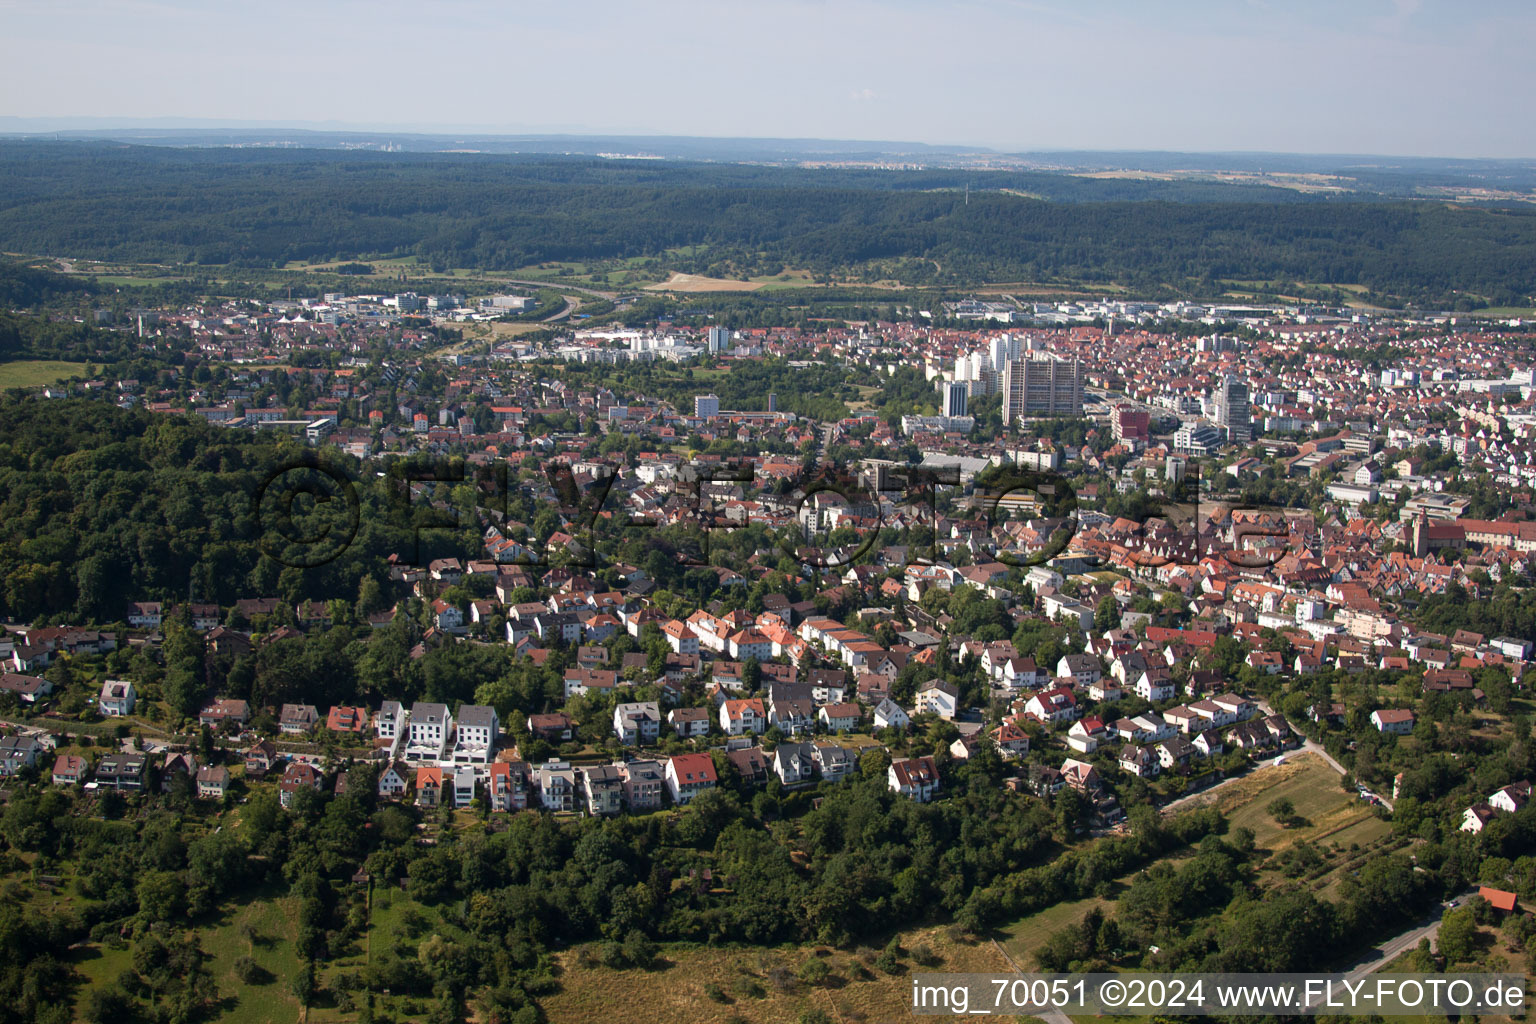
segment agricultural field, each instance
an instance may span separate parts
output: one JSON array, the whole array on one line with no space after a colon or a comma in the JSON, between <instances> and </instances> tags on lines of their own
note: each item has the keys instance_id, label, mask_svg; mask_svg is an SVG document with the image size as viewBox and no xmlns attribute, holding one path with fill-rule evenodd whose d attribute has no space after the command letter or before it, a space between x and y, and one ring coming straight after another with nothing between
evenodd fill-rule
<instances>
[{"instance_id":1,"label":"agricultural field","mask_svg":"<svg viewBox=\"0 0 1536 1024\"><path fill-rule=\"evenodd\" d=\"M58 383L69 378L82 376L86 364L56 360L17 360L0 363L0 389L40 387Z\"/></svg>"}]
</instances>

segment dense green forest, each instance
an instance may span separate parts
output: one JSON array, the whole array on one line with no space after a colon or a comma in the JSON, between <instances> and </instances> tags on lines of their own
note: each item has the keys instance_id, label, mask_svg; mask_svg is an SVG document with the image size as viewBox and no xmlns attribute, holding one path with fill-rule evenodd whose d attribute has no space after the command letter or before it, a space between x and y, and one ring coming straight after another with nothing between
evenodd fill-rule
<instances>
[{"instance_id":1,"label":"dense green forest","mask_svg":"<svg viewBox=\"0 0 1536 1024\"><path fill-rule=\"evenodd\" d=\"M774 262L825 272L897 271L907 284L962 287L985 281L1064 281L1123 284L1139 292L1212 289L1218 279L1356 284L1382 296L1448 307L1472 294L1500 304L1528 301L1528 268L1536 258L1536 211L1521 207L1453 207L1438 203L1321 199L1278 188L1156 182L1110 182L1039 173L828 171L571 158L253 150L176 150L85 144L11 142L0 146L0 249L85 257L269 267L292 260L409 253L450 265L508 270L544 261L627 258L693 247L668 259L681 270L705 271L723 261Z\"/></svg>"},{"instance_id":2,"label":"dense green forest","mask_svg":"<svg viewBox=\"0 0 1536 1024\"><path fill-rule=\"evenodd\" d=\"M341 460L313 469L314 455L290 440L228 431L194 417L166 417L83 400L44 402L12 396L0 408L0 578L0 615L24 619L54 615L79 620L119 621L126 602L185 596L227 604L239 597L277 594L289 602L301 599L357 598L360 580L381 578L388 553L416 551L410 506L401 506L384 481L358 487L355 517L346 501L296 504L292 519L282 510L282 495L304 486L340 495L356 468ZM458 555L475 550L478 534L431 529L421 534L421 551L431 558L436 544ZM305 555L293 537L322 539Z\"/></svg>"}]
</instances>

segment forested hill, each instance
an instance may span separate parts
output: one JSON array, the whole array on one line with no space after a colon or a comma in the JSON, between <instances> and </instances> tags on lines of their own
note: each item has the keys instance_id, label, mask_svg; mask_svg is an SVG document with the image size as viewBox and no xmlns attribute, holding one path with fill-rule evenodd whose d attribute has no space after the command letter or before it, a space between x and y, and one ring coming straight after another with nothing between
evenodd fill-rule
<instances>
[{"instance_id":1,"label":"forested hill","mask_svg":"<svg viewBox=\"0 0 1536 1024\"><path fill-rule=\"evenodd\" d=\"M307 469L316 456L291 440L215 427L195 416L165 416L88 400L46 401L11 394L0 401L0 579L0 619L110 623L121 619L127 601L184 599L187 593L226 605L243 596L277 593L286 600L356 598L362 579L383 580L387 553L413 550L412 514L391 504L387 484L357 474L355 464L338 458L323 463L323 474ZM282 507L284 496L306 486L344 495L355 480L357 516L349 518L347 501L330 501L290 516ZM423 557L472 548L477 532L429 531L421 536ZM334 538L317 557L295 558L287 537Z\"/></svg>"},{"instance_id":2,"label":"forested hill","mask_svg":"<svg viewBox=\"0 0 1536 1024\"><path fill-rule=\"evenodd\" d=\"M415 254L451 265L505 271L543 261L608 259L666 253L676 269L696 271L727 258L767 259L816 271L894 274L909 284L965 287L989 281L1119 283L1141 293L1208 290L1216 279L1363 285L1375 295L1449 307L1470 295L1497 305L1528 301L1528 268L1536 263L1536 209L1318 198L1279 188L1184 182L1108 181L1037 172L807 170L736 165L453 154L388 154L302 150L172 149L86 143L0 142L0 250L82 257L265 267L299 259Z\"/></svg>"}]
</instances>

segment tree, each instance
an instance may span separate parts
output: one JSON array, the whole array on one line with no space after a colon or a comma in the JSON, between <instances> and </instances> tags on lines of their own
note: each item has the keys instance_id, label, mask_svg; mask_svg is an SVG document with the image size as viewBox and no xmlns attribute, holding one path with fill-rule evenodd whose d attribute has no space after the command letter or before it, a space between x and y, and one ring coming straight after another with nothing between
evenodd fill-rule
<instances>
[{"instance_id":1,"label":"tree","mask_svg":"<svg viewBox=\"0 0 1536 1024\"><path fill-rule=\"evenodd\" d=\"M1438 951L1447 958L1448 963L1456 963L1471 960L1476 952L1476 925L1471 908L1464 907L1446 911L1442 918L1442 922L1438 937Z\"/></svg>"},{"instance_id":2,"label":"tree","mask_svg":"<svg viewBox=\"0 0 1536 1024\"><path fill-rule=\"evenodd\" d=\"M1103 633L1115 628L1118 624L1120 619L1120 607L1118 602L1112 594L1106 594L1099 602L1095 609L1094 624L1096 631Z\"/></svg>"}]
</instances>

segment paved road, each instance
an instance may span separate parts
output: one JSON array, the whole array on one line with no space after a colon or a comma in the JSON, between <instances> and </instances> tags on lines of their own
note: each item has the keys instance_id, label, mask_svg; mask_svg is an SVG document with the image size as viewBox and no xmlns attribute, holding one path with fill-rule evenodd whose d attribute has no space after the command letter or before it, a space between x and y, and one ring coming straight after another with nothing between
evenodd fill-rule
<instances>
[{"instance_id":1,"label":"paved road","mask_svg":"<svg viewBox=\"0 0 1536 1024\"><path fill-rule=\"evenodd\" d=\"M549 316L542 319L540 323L553 323L561 321L567 318L575 309L577 305L575 299L571 296L562 296L565 304L561 310Z\"/></svg>"},{"instance_id":2,"label":"paved road","mask_svg":"<svg viewBox=\"0 0 1536 1024\"><path fill-rule=\"evenodd\" d=\"M1065 1012L1059 1009L1050 1009L1033 1015L1047 1024L1076 1024ZM1020 974L1025 973L995 938L993 944L997 951L1010 966L1015 973Z\"/></svg>"},{"instance_id":3,"label":"paved road","mask_svg":"<svg viewBox=\"0 0 1536 1024\"><path fill-rule=\"evenodd\" d=\"M1429 939L1433 950L1436 946L1444 908L1437 905L1431 912L1432 916L1421 921L1408 929L1368 950L1359 958L1342 970L1350 982L1356 982L1379 970L1404 953L1416 947L1422 939ZM1475 892L1476 888L1469 888L1453 899L1453 903L1459 906Z\"/></svg>"},{"instance_id":4,"label":"paved road","mask_svg":"<svg viewBox=\"0 0 1536 1024\"><path fill-rule=\"evenodd\" d=\"M557 289L567 288L589 294L603 299L612 300L616 299L620 293L615 291L604 291L582 284L571 282L563 282L559 280L539 280L508 278L495 278L499 281L510 284L526 285L538 288Z\"/></svg>"}]
</instances>

